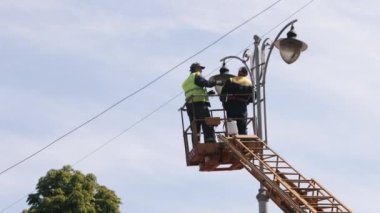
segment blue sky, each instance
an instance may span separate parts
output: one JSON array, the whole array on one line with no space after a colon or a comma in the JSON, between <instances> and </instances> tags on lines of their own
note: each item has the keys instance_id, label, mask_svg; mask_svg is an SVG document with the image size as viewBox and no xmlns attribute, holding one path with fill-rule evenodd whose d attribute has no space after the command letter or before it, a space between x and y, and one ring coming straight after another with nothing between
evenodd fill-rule
<instances>
[{"instance_id":1,"label":"blue sky","mask_svg":"<svg viewBox=\"0 0 380 213\"><path fill-rule=\"evenodd\" d=\"M128 1L71 0L63 1L33 0L1 0L0 5L0 86L0 166L2 170L19 161L85 121L166 71L204 47L234 27L276 1L221 0L199 1L140 0ZM308 43L309 49L292 65L284 64L276 51L271 57L267 81L269 142L271 147L307 177L316 179L355 212L373 212L377 209L380 169L378 155L379 145L377 141L380 101L378 97L380 76L375 63L379 61L380 42L377 37L380 33L378 8L380 3L373 1L331 1L315 0L312 4L293 17L299 20L295 26L298 38ZM245 171L214 173L199 173L196 167L186 167L178 109L183 103L183 97L179 97L152 116L75 167L85 173L94 173L100 183L116 191L123 201L122 212L257 212L257 181ZM309 1L297 0L283 0L278 4L214 46L178 68L150 87L116 107L98 119L26 162L0 176L0 210L33 191L38 179L50 169L73 163L113 137L181 91L180 85L187 76L190 63L197 60L206 66L206 73L220 66L219 58L237 53L249 45L254 34L262 35ZM23 199L4 212L19 212L28 207ZM269 212L282 212L270 201ZM234 61L228 66L234 71L241 65ZM273 39L280 28L267 35Z\"/></svg>"}]
</instances>

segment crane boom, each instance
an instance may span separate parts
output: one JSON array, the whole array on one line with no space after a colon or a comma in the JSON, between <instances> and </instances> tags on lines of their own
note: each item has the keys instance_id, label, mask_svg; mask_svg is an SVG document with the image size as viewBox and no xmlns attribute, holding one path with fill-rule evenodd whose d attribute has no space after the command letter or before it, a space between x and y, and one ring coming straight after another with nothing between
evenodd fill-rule
<instances>
[{"instance_id":1,"label":"crane boom","mask_svg":"<svg viewBox=\"0 0 380 213\"><path fill-rule=\"evenodd\" d=\"M275 152L266 144L255 135L244 135L229 137L218 135L218 139L226 145L231 152L240 162L246 170L267 188L269 197L286 213L327 213L353 213L348 208L329 192L313 179L307 179ZM256 146L247 146L246 144L256 143Z\"/></svg>"},{"instance_id":2,"label":"crane boom","mask_svg":"<svg viewBox=\"0 0 380 213\"><path fill-rule=\"evenodd\" d=\"M276 205L286 213L352 213L352 211L348 208L331 193L315 180L306 178L266 144L263 139L254 134L246 135L238 135L229 131L229 125L220 125L221 123L228 124L229 120L226 118L224 109L211 109L211 116L203 119L194 119L189 125L185 125L183 115L188 109L184 106L180 108L181 113L186 163L189 166L199 166L199 170L203 172L231 171L245 169L266 189L265 198L269 197ZM217 141L210 143L201 142L201 136L203 132L196 129L196 122L204 122L208 125L215 127L215 132L217 136ZM256 117L247 117L247 123L252 125L254 131L255 129L254 122Z\"/></svg>"}]
</instances>

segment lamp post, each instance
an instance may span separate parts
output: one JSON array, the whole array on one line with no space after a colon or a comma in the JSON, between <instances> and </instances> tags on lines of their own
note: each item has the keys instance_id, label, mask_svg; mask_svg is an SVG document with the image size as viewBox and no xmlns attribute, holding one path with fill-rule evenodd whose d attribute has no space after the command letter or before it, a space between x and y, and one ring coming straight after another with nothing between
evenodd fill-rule
<instances>
[{"instance_id":1,"label":"lamp post","mask_svg":"<svg viewBox=\"0 0 380 213\"><path fill-rule=\"evenodd\" d=\"M307 49L307 44L301 41L296 39L297 34L294 32L294 28L293 24L298 20L293 20L283 27L272 42L270 43L268 38L263 40L257 35L254 36L254 47L252 55L247 54L247 51L245 51L242 58L235 56L228 56L221 59L221 61L225 61L227 59L237 59L243 63L246 68L250 67L249 72L254 89L252 92L252 96L256 98L253 104L253 116L254 120L253 125L253 132L266 143L268 144L266 111L266 93L265 89L267 68L268 68L268 64L273 48L275 47L279 49L281 57L286 63L290 64L297 60L301 53ZM259 204L259 213L267 213L267 204L269 197L265 188L261 183L257 197ZM291 30L287 33L287 38L278 39L284 31L291 26ZM268 48L268 55L264 54ZM250 65L246 64L250 61Z\"/></svg>"}]
</instances>

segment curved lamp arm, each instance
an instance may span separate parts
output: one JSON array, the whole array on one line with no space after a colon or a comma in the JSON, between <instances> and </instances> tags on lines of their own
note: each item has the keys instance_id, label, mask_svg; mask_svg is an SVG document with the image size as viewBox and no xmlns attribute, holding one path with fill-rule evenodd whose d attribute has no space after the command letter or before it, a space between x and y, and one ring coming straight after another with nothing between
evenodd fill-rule
<instances>
[{"instance_id":1,"label":"curved lamp arm","mask_svg":"<svg viewBox=\"0 0 380 213\"><path fill-rule=\"evenodd\" d=\"M278 39L284 31L287 28L292 25L299 20L296 19L290 22L282 28L280 32L278 34L275 39L272 43L269 49L268 55L265 62L266 62L263 69L263 78L262 83L265 84L266 76L266 75L268 64L272 51L273 50L275 41L278 40Z\"/></svg>"},{"instance_id":2,"label":"curved lamp arm","mask_svg":"<svg viewBox=\"0 0 380 213\"><path fill-rule=\"evenodd\" d=\"M247 64L248 58L246 58L246 60L243 59L237 56L227 56L219 60L222 62L223 62L228 59L236 59L243 63L246 69L249 71L250 69ZM250 74L251 80L253 77L251 72L247 72ZM243 57L246 57L246 50L243 55Z\"/></svg>"},{"instance_id":3,"label":"curved lamp arm","mask_svg":"<svg viewBox=\"0 0 380 213\"><path fill-rule=\"evenodd\" d=\"M261 60L262 64L265 64L266 63L265 58L265 48L271 44L268 41L271 39L267 38L262 42L261 51ZM263 77L264 70L265 66L261 66L260 79L264 78ZM264 80L263 83L265 83Z\"/></svg>"}]
</instances>

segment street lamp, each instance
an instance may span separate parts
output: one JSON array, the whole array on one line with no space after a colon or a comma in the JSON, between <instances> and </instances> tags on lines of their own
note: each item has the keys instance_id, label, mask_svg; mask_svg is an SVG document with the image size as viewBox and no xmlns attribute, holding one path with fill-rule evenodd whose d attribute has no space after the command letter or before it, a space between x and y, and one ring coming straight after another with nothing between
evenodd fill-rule
<instances>
[{"instance_id":1,"label":"street lamp","mask_svg":"<svg viewBox=\"0 0 380 213\"><path fill-rule=\"evenodd\" d=\"M296 39L297 34L294 31L294 26L292 25L291 29L287 34L287 38L285 38L279 39L274 42L275 47L276 47L280 50L280 54L282 58L286 63L290 64L297 60L300 55L301 52L306 50L307 48L307 44L301 41Z\"/></svg>"},{"instance_id":2,"label":"street lamp","mask_svg":"<svg viewBox=\"0 0 380 213\"><path fill-rule=\"evenodd\" d=\"M275 38L273 42L269 43L269 37L262 41L260 37L256 35L254 37L254 46L253 55L248 55L246 50L243 55L243 58L235 56L228 56L221 59L223 62L227 59L237 59L243 63L246 68L250 67L249 72L254 89L252 92L252 96L256 98L253 104L253 115L254 119L253 126L253 130L256 135L266 143L268 143L267 130L266 107L266 93L265 89L266 79L266 75L268 64L273 48L276 47L280 50L280 54L282 58L286 63L290 64L297 60L301 53L307 49L307 44L301 41L296 39L297 34L294 32L294 28L293 24L298 20L293 20L283 27ZM257 197L259 204L259 213L267 213L267 204L269 197L265 188L261 183ZM279 39L280 35L291 25L291 30L287 33L287 38L283 38ZM268 49L268 55L265 54L267 47ZM250 61L250 66L246 63ZM260 169L264 169L261 165ZM261 49L259 47L261 43Z\"/></svg>"}]
</instances>

